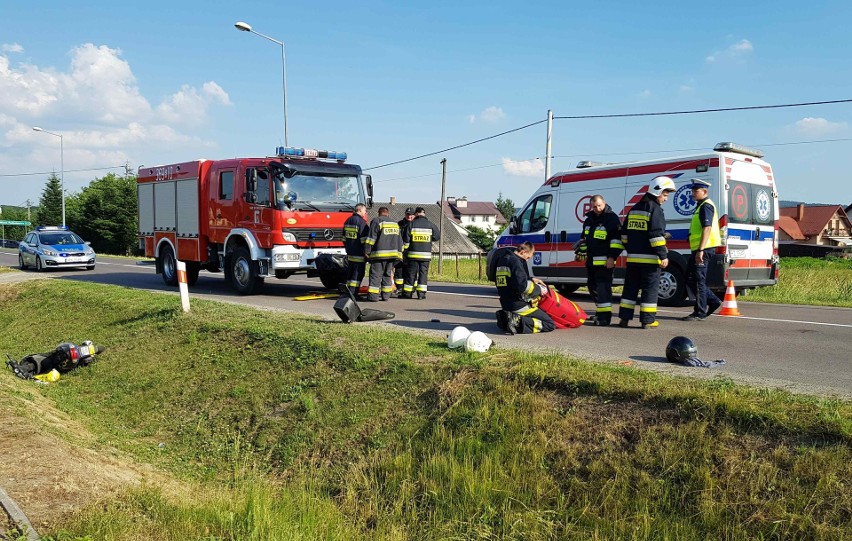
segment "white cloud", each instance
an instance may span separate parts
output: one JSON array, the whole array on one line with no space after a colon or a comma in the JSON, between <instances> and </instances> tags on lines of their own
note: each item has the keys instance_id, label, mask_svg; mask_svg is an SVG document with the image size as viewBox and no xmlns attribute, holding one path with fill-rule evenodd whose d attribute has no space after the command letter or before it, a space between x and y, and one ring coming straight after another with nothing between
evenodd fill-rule
<instances>
[{"instance_id":1,"label":"white cloud","mask_svg":"<svg viewBox=\"0 0 852 541\"><path fill-rule=\"evenodd\" d=\"M472 114L467 117L470 124L474 123L478 120L489 123L495 123L506 117L506 116L502 108L495 106L490 106L482 111L478 116Z\"/></svg>"},{"instance_id":2,"label":"white cloud","mask_svg":"<svg viewBox=\"0 0 852 541\"><path fill-rule=\"evenodd\" d=\"M716 51L706 57L704 61L711 63L729 61L743 62L746 56L750 55L754 50L753 44L747 39L741 39L741 40L731 45L724 50Z\"/></svg>"},{"instance_id":3,"label":"white cloud","mask_svg":"<svg viewBox=\"0 0 852 541\"><path fill-rule=\"evenodd\" d=\"M73 169L96 168L119 165L146 155L165 155L177 148L204 150L216 146L193 132L194 127L208 124L212 108L232 105L229 94L215 81L203 82L200 87L184 84L160 102L151 103L141 92L131 66L119 49L88 43L72 48L68 54L69 62L65 69L10 61L11 53L24 51L19 44L3 44L0 48L0 170L10 172L58 170L60 165L57 138L32 131L34 125L63 135L66 187L73 191L92 178L92 173L68 174ZM21 200L35 196L27 182L0 185L0 197Z\"/></svg>"},{"instance_id":4,"label":"white cloud","mask_svg":"<svg viewBox=\"0 0 852 541\"><path fill-rule=\"evenodd\" d=\"M835 134L845 131L848 126L846 122L832 122L824 118L805 117L794 124L793 127L796 132L802 135L809 136L823 136Z\"/></svg>"},{"instance_id":5,"label":"white cloud","mask_svg":"<svg viewBox=\"0 0 852 541\"><path fill-rule=\"evenodd\" d=\"M637 97L641 99L646 99L651 97L652 93L649 89L645 89L637 94Z\"/></svg>"},{"instance_id":6,"label":"white cloud","mask_svg":"<svg viewBox=\"0 0 852 541\"><path fill-rule=\"evenodd\" d=\"M517 176L525 176L529 177L542 176L544 169L544 164L538 159L522 161L517 161L504 157L502 159L502 165L504 172L510 175Z\"/></svg>"}]
</instances>

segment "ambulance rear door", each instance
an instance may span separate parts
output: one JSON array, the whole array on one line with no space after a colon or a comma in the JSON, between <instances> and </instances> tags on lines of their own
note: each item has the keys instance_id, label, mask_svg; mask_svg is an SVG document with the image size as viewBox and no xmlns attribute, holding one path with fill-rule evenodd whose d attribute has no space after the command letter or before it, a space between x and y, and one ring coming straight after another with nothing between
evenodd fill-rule
<instances>
[{"instance_id":1,"label":"ambulance rear door","mask_svg":"<svg viewBox=\"0 0 852 541\"><path fill-rule=\"evenodd\" d=\"M727 249L729 260L728 278L738 286L770 285L776 283L772 273L772 262L776 238L775 223L778 214L777 195L775 191L771 170L766 163L756 159L744 159L725 155L726 196L725 201Z\"/></svg>"}]
</instances>

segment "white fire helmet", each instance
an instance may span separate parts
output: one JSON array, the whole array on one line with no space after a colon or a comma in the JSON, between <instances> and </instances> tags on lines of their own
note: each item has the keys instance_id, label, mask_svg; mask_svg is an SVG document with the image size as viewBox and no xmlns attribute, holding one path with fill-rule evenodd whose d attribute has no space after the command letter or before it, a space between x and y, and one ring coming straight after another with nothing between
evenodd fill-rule
<instances>
[{"instance_id":1,"label":"white fire helmet","mask_svg":"<svg viewBox=\"0 0 852 541\"><path fill-rule=\"evenodd\" d=\"M466 338L465 347L466 351L486 352L492 344L492 340L485 334L479 331L474 331Z\"/></svg>"},{"instance_id":2,"label":"white fire helmet","mask_svg":"<svg viewBox=\"0 0 852 541\"><path fill-rule=\"evenodd\" d=\"M673 180L667 176L657 176L651 180L647 193L648 193L654 196L659 196L665 191L676 191L676 186Z\"/></svg>"},{"instance_id":3,"label":"white fire helmet","mask_svg":"<svg viewBox=\"0 0 852 541\"><path fill-rule=\"evenodd\" d=\"M471 335L471 331L469 331L466 327L460 326L456 326L451 332L448 336L448 348L453 349L459 348L465 346L467 338Z\"/></svg>"}]
</instances>

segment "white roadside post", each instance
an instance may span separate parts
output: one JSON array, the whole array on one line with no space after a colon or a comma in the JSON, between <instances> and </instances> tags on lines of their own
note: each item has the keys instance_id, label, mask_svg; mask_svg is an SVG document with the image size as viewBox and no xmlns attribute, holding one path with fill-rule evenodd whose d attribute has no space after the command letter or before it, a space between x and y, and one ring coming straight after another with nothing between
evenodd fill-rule
<instances>
[{"instance_id":1,"label":"white roadside post","mask_svg":"<svg viewBox=\"0 0 852 541\"><path fill-rule=\"evenodd\" d=\"M185 312L189 312L190 308L187 279L185 262L181 261L177 261L177 266L179 287L182 309Z\"/></svg>"}]
</instances>

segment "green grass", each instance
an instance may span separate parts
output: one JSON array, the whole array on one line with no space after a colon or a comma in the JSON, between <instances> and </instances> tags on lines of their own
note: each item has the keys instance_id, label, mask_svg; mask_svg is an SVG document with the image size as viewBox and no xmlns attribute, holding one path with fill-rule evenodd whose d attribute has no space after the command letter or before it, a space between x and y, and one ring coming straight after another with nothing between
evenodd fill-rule
<instances>
[{"instance_id":1,"label":"green grass","mask_svg":"<svg viewBox=\"0 0 852 541\"><path fill-rule=\"evenodd\" d=\"M443 338L395 331L384 326L349 325L196 300L190 314L179 312L177 297L106 286L52 280L0 287L0 348L16 356L52 348L61 341L91 339L109 348L96 364L64 376L56 385L36 386L0 372L0 417L31 410L20 406L38 398L78 422L91 437L60 436L75 444L151 465L169 480L127 489L54 524L48 532L55 540L104 539L113 540L420 539L847 539L852 533L852 403L741 387L724 378L705 382L553 355L536 355L494 348L485 354L449 352ZM69 307L86 317L64 317Z\"/></svg>"},{"instance_id":2,"label":"green grass","mask_svg":"<svg viewBox=\"0 0 852 541\"><path fill-rule=\"evenodd\" d=\"M823 259L802 257L800 258L785 258L781 260L779 281L778 285L749 291L746 300L760 302L848 307L852 307L852 259L827 258Z\"/></svg>"}]
</instances>

